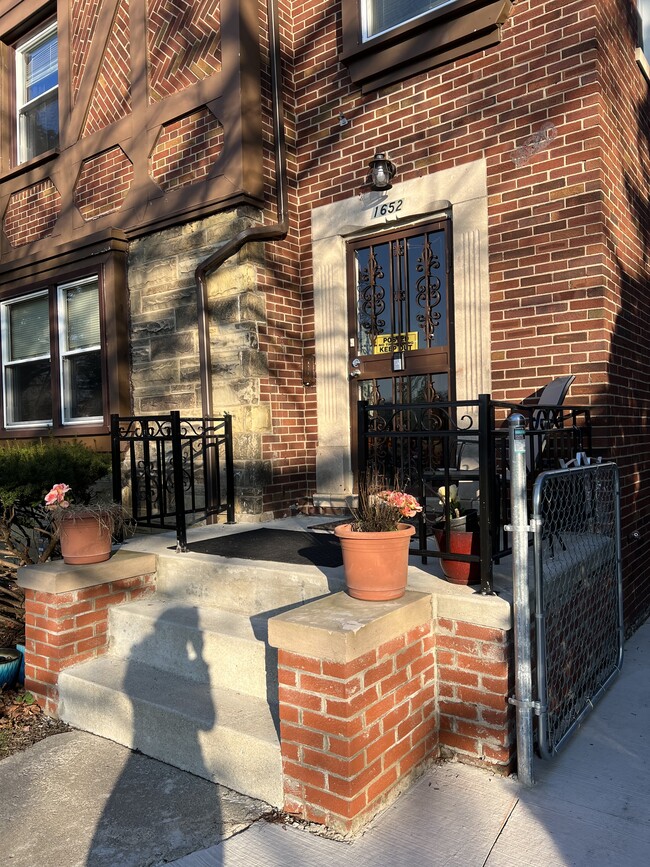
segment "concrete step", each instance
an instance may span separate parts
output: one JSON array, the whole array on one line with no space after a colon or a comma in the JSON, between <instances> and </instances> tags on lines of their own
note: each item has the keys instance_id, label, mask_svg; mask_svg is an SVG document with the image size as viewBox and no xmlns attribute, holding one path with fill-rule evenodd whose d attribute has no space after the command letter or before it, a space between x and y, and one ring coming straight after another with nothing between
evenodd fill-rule
<instances>
[{"instance_id":1,"label":"concrete step","mask_svg":"<svg viewBox=\"0 0 650 867\"><path fill-rule=\"evenodd\" d=\"M65 670L59 677L61 718L73 726L105 737L148 755L278 807L282 804L281 756L277 732L277 713L266 700L209 685L204 681L170 674L136 660L126 660L110 655Z\"/></svg>"},{"instance_id":2,"label":"concrete step","mask_svg":"<svg viewBox=\"0 0 650 867\"><path fill-rule=\"evenodd\" d=\"M160 594L176 599L182 605L212 607L249 614L265 613L269 615L279 613L289 607L344 589L345 583L342 567L330 569L307 565L281 564L190 553L186 554L167 553L158 551L157 589Z\"/></svg>"},{"instance_id":3,"label":"concrete step","mask_svg":"<svg viewBox=\"0 0 650 867\"><path fill-rule=\"evenodd\" d=\"M266 646L266 620L230 611L177 604L177 600L157 594L150 598L112 608L109 612L109 629L111 653L116 656L137 662L215 687L222 687L259 698L275 700L277 696L277 650Z\"/></svg>"}]
</instances>

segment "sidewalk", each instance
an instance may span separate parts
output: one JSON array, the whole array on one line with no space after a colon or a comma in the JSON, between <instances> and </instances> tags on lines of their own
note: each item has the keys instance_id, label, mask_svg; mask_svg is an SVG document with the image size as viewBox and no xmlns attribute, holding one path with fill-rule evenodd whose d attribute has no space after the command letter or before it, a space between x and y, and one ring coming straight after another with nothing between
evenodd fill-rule
<instances>
[{"instance_id":1,"label":"sidewalk","mask_svg":"<svg viewBox=\"0 0 650 867\"><path fill-rule=\"evenodd\" d=\"M2 862L10 867L30 867L42 863L52 867L148 867L172 863L177 867L350 867L459 867L584 867L640 867L648 862L650 843L650 620L628 641L622 675L556 761L536 764L536 786L525 790L514 778L504 779L475 768L455 763L438 764L370 826L365 835L351 844L336 842L296 828L259 821L264 808L261 804L82 731L55 736L0 762L0 818Z\"/></svg>"}]
</instances>

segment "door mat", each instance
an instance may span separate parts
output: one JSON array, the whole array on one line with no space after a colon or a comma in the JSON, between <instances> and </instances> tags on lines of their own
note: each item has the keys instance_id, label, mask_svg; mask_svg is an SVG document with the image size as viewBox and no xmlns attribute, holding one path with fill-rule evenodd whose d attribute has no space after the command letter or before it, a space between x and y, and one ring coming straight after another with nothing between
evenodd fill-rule
<instances>
[{"instance_id":1,"label":"door mat","mask_svg":"<svg viewBox=\"0 0 650 867\"><path fill-rule=\"evenodd\" d=\"M339 540L328 533L317 533L262 528L188 543L188 551L240 559L259 560L300 565L311 565L334 568L343 565Z\"/></svg>"}]
</instances>

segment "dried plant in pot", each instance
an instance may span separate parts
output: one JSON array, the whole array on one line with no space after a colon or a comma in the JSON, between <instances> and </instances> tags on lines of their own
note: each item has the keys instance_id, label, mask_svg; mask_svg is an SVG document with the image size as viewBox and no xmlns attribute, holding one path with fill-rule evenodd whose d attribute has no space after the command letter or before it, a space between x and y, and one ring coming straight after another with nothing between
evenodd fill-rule
<instances>
[{"instance_id":1,"label":"dried plant in pot","mask_svg":"<svg viewBox=\"0 0 650 867\"><path fill-rule=\"evenodd\" d=\"M103 503L75 504L71 496L72 492L66 483L56 483L45 498L45 505L52 515L52 522L59 539L64 562L73 565L79 565L103 562L110 557L114 538L121 538L133 530L132 521L119 504Z\"/></svg>"},{"instance_id":2,"label":"dried plant in pot","mask_svg":"<svg viewBox=\"0 0 650 867\"><path fill-rule=\"evenodd\" d=\"M465 508L460 500L457 485L450 485L448 489L442 487L438 489L438 495L443 506L443 516L434 527L434 535L441 553L464 555L480 555L480 550L478 516L476 510ZM441 556L441 567L446 578L449 582L461 585L472 585L480 582L480 563L449 559Z\"/></svg>"},{"instance_id":3,"label":"dried plant in pot","mask_svg":"<svg viewBox=\"0 0 650 867\"><path fill-rule=\"evenodd\" d=\"M358 506L353 510L353 522L335 527L335 533L341 543L346 583L349 595L354 598L369 601L382 601L401 597L405 592L408 574L408 558L409 544L416 527L402 520L416 516L423 509L414 497L398 489L388 487L377 474L361 479L359 486Z\"/></svg>"}]
</instances>

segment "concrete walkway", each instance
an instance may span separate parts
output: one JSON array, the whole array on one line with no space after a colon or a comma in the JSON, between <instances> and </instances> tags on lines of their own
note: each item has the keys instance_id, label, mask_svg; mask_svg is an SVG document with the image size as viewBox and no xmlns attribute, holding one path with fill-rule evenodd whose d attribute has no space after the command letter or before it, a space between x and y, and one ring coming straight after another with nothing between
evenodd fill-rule
<instances>
[{"instance_id":1,"label":"concrete walkway","mask_svg":"<svg viewBox=\"0 0 650 867\"><path fill-rule=\"evenodd\" d=\"M564 867L569 864L590 867L640 867L650 862L650 621L628 641L622 675L557 760L536 765L537 785L525 790L514 778L503 779L476 768L450 763L436 766L374 822L363 837L350 844L336 842L293 827L260 821L265 806L82 731L53 737L0 762L0 836L3 863L9 867L147 867L172 863L178 867L348 867L419 867L451 865L466 867Z\"/></svg>"}]
</instances>

